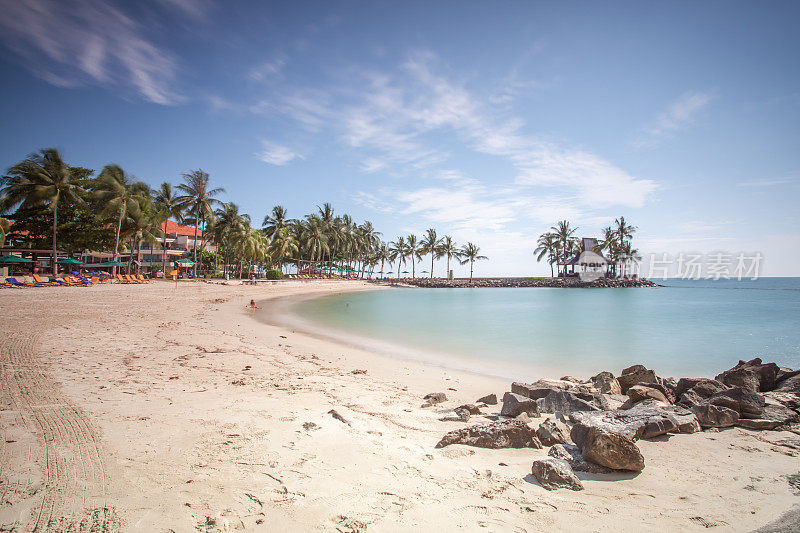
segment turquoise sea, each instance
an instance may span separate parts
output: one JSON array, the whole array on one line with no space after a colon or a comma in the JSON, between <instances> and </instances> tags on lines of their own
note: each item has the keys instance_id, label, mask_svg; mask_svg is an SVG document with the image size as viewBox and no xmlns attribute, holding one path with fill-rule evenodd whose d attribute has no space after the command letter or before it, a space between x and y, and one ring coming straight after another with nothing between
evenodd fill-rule
<instances>
[{"instance_id":1,"label":"turquoise sea","mask_svg":"<svg viewBox=\"0 0 800 533\"><path fill-rule=\"evenodd\" d=\"M763 278L756 280L662 280L663 288L605 289L493 288L467 289L391 289L327 296L295 304L293 312L324 328L397 347L398 351L421 353L434 362L504 377L524 377L572 375L585 378L605 369L618 374L622 368L640 362L663 376L711 376L734 365L740 359L760 358L794 368L800 367L800 278Z\"/></svg>"}]
</instances>

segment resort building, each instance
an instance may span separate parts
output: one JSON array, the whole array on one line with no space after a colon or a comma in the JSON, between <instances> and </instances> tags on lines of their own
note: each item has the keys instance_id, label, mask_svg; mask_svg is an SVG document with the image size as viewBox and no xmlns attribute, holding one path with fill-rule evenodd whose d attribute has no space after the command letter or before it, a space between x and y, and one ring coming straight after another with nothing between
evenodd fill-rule
<instances>
[{"instance_id":1,"label":"resort building","mask_svg":"<svg viewBox=\"0 0 800 533\"><path fill-rule=\"evenodd\" d=\"M591 281L599 278L605 276L611 263L601 254L594 251L598 246L598 242L596 238L581 238L581 251L571 259L558 265L563 266L566 273L569 270L568 274L576 275L576 266L579 267L577 274L582 281Z\"/></svg>"}]
</instances>

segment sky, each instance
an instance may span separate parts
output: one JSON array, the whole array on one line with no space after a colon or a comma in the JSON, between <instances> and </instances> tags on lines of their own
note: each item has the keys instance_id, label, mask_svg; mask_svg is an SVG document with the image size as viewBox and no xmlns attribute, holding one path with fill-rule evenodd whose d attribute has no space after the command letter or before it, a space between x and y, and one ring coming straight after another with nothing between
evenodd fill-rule
<instances>
[{"instance_id":1,"label":"sky","mask_svg":"<svg viewBox=\"0 0 800 533\"><path fill-rule=\"evenodd\" d=\"M476 275L547 275L551 269L532 255L539 235L563 218L578 227L577 236L596 236L620 215L639 228L633 243L642 256L641 274L657 274L666 265L675 276L679 257L700 257L709 274L734 275L738 257L751 258L761 276L800 276L800 37L800 2L611 2L345 1L299 2L152 0L132 3L95 0L0 0L0 166L4 170L39 148L57 147L69 163L96 169L113 162L152 186L179 182L181 173L203 168L225 192L220 199L234 202L258 224L274 205L284 205L297 218L330 201L337 213L372 222L387 241L432 227L460 243L475 242L490 259L476 265ZM456 266L456 276L468 273L468 267Z\"/></svg>"}]
</instances>

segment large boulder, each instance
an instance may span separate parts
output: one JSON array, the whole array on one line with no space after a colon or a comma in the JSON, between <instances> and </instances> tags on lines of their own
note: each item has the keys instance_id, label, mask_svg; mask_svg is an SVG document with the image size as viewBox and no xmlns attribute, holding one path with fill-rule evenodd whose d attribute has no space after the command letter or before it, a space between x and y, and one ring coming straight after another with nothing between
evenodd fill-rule
<instances>
[{"instance_id":1,"label":"large boulder","mask_svg":"<svg viewBox=\"0 0 800 533\"><path fill-rule=\"evenodd\" d=\"M503 403L501 411L501 416L516 417L522 413L526 413L533 417L538 417L540 414L540 410L536 400L517 394L510 392L506 392L503 397Z\"/></svg>"},{"instance_id":2,"label":"large boulder","mask_svg":"<svg viewBox=\"0 0 800 533\"><path fill-rule=\"evenodd\" d=\"M588 393L572 392L557 390L552 390L543 398L536 400L540 411L543 413L553 413L560 412L567 415L573 412L582 411L599 411L609 408L608 404L605 398L601 395Z\"/></svg>"},{"instance_id":3,"label":"large boulder","mask_svg":"<svg viewBox=\"0 0 800 533\"><path fill-rule=\"evenodd\" d=\"M557 444L563 444L569 442L569 438L570 430L566 424L557 418L553 417L550 417L540 424L536 432L537 436L544 446L551 446Z\"/></svg>"},{"instance_id":4,"label":"large boulder","mask_svg":"<svg viewBox=\"0 0 800 533\"><path fill-rule=\"evenodd\" d=\"M550 457L532 462L532 473L544 488L548 490L554 490L560 488L565 488L576 491L583 490L583 486L581 482L574 473L568 462L564 460Z\"/></svg>"},{"instance_id":5,"label":"large boulder","mask_svg":"<svg viewBox=\"0 0 800 533\"><path fill-rule=\"evenodd\" d=\"M637 384L627 389L627 395L632 403L637 403L644 400L651 399L657 400L666 403L671 403L666 394L654 386L650 386L643 384Z\"/></svg>"},{"instance_id":6,"label":"large boulder","mask_svg":"<svg viewBox=\"0 0 800 533\"><path fill-rule=\"evenodd\" d=\"M611 372L604 371L591 378L591 381L596 389L603 394L622 394L620 385L618 381Z\"/></svg>"},{"instance_id":7,"label":"large boulder","mask_svg":"<svg viewBox=\"0 0 800 533\"><path fill-rule=\"evenodd\" d=\"M613 469L588 461L584 458L577 446L568 444L556 444L551 447L547 455L553 457L567 461L575 472L597 473L612 473Z\"/></svg>"},{"instance_id":8,"label":"large boulder","mask_svg":"<svg viewBox=\"0 0 800 533\"><path fill-rule=\"evenodd\" d=\"M798 395L800 395L800 375L795 375L785 379L777 386L775 390L780 392L791 393Z\"/></svg>"},{"instance_id":9,"label":"large boulder","mask_svg":"<svg viewBox=\"0 0 800 533\"><path fill-rule=\"evenodd\" d=\"M800 375L800 369L796 370L793 370L789 368L780 367L777 373L776 378L776 387L784 381L789 378Z\"/></svg>"},{"instance_id":10,"label":"large boulder","mask_svg":"<svg viewBox=\"0 0 800 533\"><path fill-rule=\"evenodd\" d=\"M702 428L713 428L730 427L736 424L739 419L739 412L725 407L709 404L701 404L691 408L692 412L696 415L699 423Z\"/></svg>"},{"instance_id":11,"label":"large boulder","mask_svg":"<svg viewBox=\"0 0 800 533\"><path fill-rule=\"evenodd\" d=\"M718 392L729 388L718 381L705 378L681 378L677 383L674 393L676 400L680 403L685 392L692 390L700 397L704 399L709 398Z\"/></svg>"},{"instance_id":12,"label":"large boulder","mask_svg":"<svg viewBox=\"0 0 800 533\"><path fill-rule=\"evenodd\" d=\"M734 367L716 376L717 380L731 387L740 387L746 390L751 390L755 392L764 392L773 390L777 384L777 380L780 369L775 363L762 363L761 358L756 358L750 361L741 361Z\"/></svg>"},{"instance_id":13,"label":"large boulder","mask_svg":"<svg viewBox=\"0 0 800 533\"><path fill-rule=\"evenodd\" d=\"M740 418L761 418L765 405L765 399L759 393L744 389L740 387L735 387L720 392L716 394L709 399L709 403L720 406L727 407L736 411L740 414Z\"/></svg>"},{"instance_id":14,"label":"large boulder","mask_svg":"<svg viewBox=\"0 0 800 533\"><path fill-rule=\"evenodd\" d=\"M621 375L617 379L623 394L625 394L629 388L640 383L658 383L658 379L654 371L648 369L642 365L634 365L623 370Z\"/></svg>"},{"instance_id":15,"label":"large boulder","mask_svg":"<svg viewBox=\"0 0 800 533\"><path fill-rule=\"evenodd\" d=\"M552 390L586 393L591 393L595 392L594 388L588 385L564 380L541 379L533 383L526 383L516 382L512 383L511 392L534 399L545 398Z\"/></svg>"},{"instance_id":16,"label":"large boulder","mask_svg":"<svg viewBox=\"0 0 800 533\"><path fill-rule=\"evenodd\" d=\"M581 412L571 413L570 420L574 423L570 434L574 443L580 446L590 427L596 427L621 434L633 440L641 438L651 438L668 433L693 433L701 430L695 414L683 407L643 402L638 405L626 410L608 411L593 413Z\"/></svg>"},{"instance_id":17,"label":"large boulder","mask_svg":"<svg viewBox=\"0 0 800 533\"><path fill-rule=\"evenodd\" d=\"M497 449L502 448L543 448L537 437L534 429L524 422L517 420L503 420L496 422L472 426L451 431L444 435L442 439L437 443L436 448L441 448L453 444L462 444L485 448Z\"/></svg>"},{"instance_id":18,"label":"large boulder","mask_svg":"<svg viewBox=\"0 0 800 533\"><path fill-rule=\"evenodd\" d=\"M590 427L579 447L584 458L600 465L617 470L642 471L645 465L644 459L634 440L622 434L613 432L597 427Z\"/></svg>"},{"instance_id":19,"label":"large boulder","mask_svg":"<svg viewBox=\"0 0 800 533\"><path fill-rule=\"evenodd\" d=\"M477 400L477 403L483 403L487 405L495 405L499 402L498 401L496 394L492 393Z\"/></svg>"},{"instance_id":20,"label":"large boulder","mask_svg":"<svg viewBox=\"0 0 800 533\"><path fill-rule=\"evenodd\" d=\"M738 419L736 426L753 430L774 430L783 424L777 420L762 419Z\"/></svg>"}]
</instances>

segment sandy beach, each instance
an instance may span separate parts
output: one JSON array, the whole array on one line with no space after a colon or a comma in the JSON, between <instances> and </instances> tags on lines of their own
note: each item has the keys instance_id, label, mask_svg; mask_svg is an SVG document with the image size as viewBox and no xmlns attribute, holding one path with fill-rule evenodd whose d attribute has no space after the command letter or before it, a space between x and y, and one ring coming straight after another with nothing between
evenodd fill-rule
<instances>
[{"instance_id":1,"label":"sandy beach","mask_svg":"<svg viewBox=\"0 0 800 533\"><path fill-rule=\"evenodd\" d=\"M647 466L641 473L580 474L585 491L546 491L531 474L531 462L548 454L545 449L485 449L456 445L435 449L442 435L465 424L438 420L455 407L491 393L501 396L511 385L505 380L389 357L297 330L278 316L287 298L375 288L363 282L317 281L234 287L192 282L0 290L0 358L0 530L105 531L222 531L239 529L281 531L419 531L686 530L753 531L771 522L800 503L800 487L786 476L800 472L799 449L775 444L798 435L786 432L756 432L737 428L638 441ZM444 391L447 402L422 409L424 394ZM255 311L245 308L252 297L263 309ZM500 406L489 406L484 415L497 415ZM470 424L489 420L476 414Z\"/></svg>"}]
</instances>

